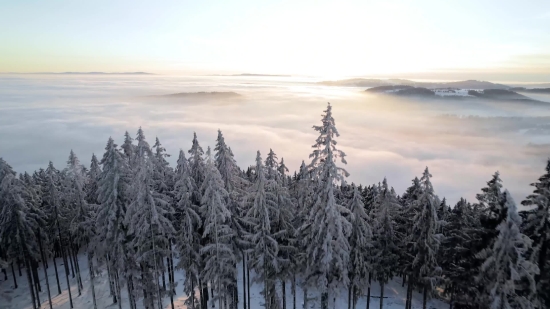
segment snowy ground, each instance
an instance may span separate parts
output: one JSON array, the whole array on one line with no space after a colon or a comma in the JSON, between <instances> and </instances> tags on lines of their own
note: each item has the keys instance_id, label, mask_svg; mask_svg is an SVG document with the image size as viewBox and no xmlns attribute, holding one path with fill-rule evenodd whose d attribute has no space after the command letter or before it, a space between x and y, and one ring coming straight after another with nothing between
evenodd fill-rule
<instances>
[{"instance_id":1,"label":"snowy ground","mask_svg":"<svg viewBox=\"0 0 550 309\"><path fill-rule=\"evenodd\" d=\"M8 270L8 280L4 281L4 275L0 272L0 309L32 309L31 299L25 271L23 270L20 278L16 269L16 277L19 287L15 290L10 268ZM79 296L75 278L69 275L74 308L81 309L93 308L92 297L87 261L84 255L80 255L79 260L84 288L81 296ZM53 308L60 309L70 309L66 280L62 260L58 257L57 262L62 293L58 296L54 268L50 260L48 272ZM385 286L384 308L393 309L404 308L406 289L401 286L401 279L397 278ZM100 276L95 278L96 297L98 308L118 308L117 304L112 304L112 298L109 294L109 290L106 271ZM182 271L176 271L175 276L178 285L176 290L177 294L174 300L175 308L182 309L188 308L183 304L188 296L182 292L183 280L183 275ZM254 284L251 288L251 309L262 308L263 297L259 294L261 287ZM42 289L40 296L41 308L45 309L49 307L43 269L40 264L39 273ZM371 308L379 308L379 299L380 291L378 283L374 283L371 292ZM319 308L319 294L309 290L308 298L310 298L310 309ZM342 291L334 309L347 308L347 291ZM448 308L448 304L438 300L431 300L427 307L437 309ZM413 308L422 308L422 297L420 293L414 293ZM240 299L239 308L243 308L242 297L242 269L239 269L239 293ZM297 291L297 308L302 309L303 292L298 286ZM292 309L292 298L290 284L287 284L287 308ZM122 308L128 308L128 298L124 288L122 294ZM359 298L357 308L366 308L366 297ZM163 301L163 307L167 309L171 308L170 300L167 296ZM138 300L138 308L143 308L142 302Z\"/></svg>"}]
</instances>

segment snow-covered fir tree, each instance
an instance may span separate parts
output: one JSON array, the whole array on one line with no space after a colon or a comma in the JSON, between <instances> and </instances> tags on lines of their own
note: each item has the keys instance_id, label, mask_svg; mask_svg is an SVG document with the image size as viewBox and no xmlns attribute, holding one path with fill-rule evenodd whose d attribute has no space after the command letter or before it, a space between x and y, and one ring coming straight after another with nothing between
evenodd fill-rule
<instances>
[{"instance_id":1,"label":"snow-covered fir tree","mask_svg":"<svg viewBox=\"0 0 550 309\"><path fill-rule=\"evenodd\" d=\"M430 178L432 177L427 166L420 181L422 192L418 199L418 212L413 219L414 223L410 241L413 242L414 251L415 255L412 266L413 270L413 280L421 285L423 289L423 308L426 309L427 298L435 288L438 281L441 277L441 270L437 260L439 247L442 235L439 232L440 221L437 216L437 209L439 205L436 200Z\"/></svg>"},{"instance_id":2,"label":"snow-covered fir tree","mask_svg":"<svg viewBox=\"0 0 550 309\"><path fill-rule=\"evenodd\" d=\"M67 189L65 194L67 197L73 212L70 225L73 242L78 246L83 246L88 243L92 236L91 232L94 224L90 208L86 199L85 187L88 182L87 176L85 173L83 165L80 164L80 161L71 149L65 170L65 185Z\"/></svg>"},{"instance_id":3,"label":"snow-covered fir tree","mask_svg":"<svg viewBox=\"0 0 550 309\"><path fill-rule=\"evenodd\" d=\"M348 203L348 207L352 215L351 217L352 229L349 241L350 245L350 252L349 275L350 279L349 292L349 300L353 305L354 309L358 299L363 291L363 287L371 283L367 282L372 269L373 246L372 239L372 229L370 223L370 219L365 211L365 207L360 192L356 186L352 184L352 197Z\"/></svg>"},{"instance_id":4,"label":"snow-covered fir tree","mask_svg":"<svg viewBox=\"0 0 550 309\"><path fill-rule=\"evenodd\" d=\"M394 218L400 210L400 206L396 197L388 186L387 181L385 177L378 191L374 208L371 212L373 221L372 225L373 231L374 248L375 254L373 259L374 263L373 267L374 277L380 284L381 288L381 303L380 307L383 308L383 301L384 287L387 282L392 279L396 272L397 268L395 267L399 258L398 238L395 232L396 228Z\"/></svg>"},{"instance_id":5,"label":"snow-covered fir tree","mask_svg":"<svg viewBox=\"0 0 550 309\"><path fill-rule=\"evenodd\" d=\"M459 202L453 207L448 217L446 229L448 233L441 243L440 250L443 259L441 260L443 271L445 292L449 297L452 306L472 307L476 305L476 301L478 293L478 289L476 285L472 284L472 280L478 273L478 268L476 267L475 246L480 243L480 239L482 232L480 223L475 213L473 206L464 199L462 197Z\"/></svg>"},{"instance_id":6,"label":"snow-covered fir tree","mask_svg":"<svg viewBox=\"0 0 550 309\"><path fill-rule=\"evenodd\" d=\"M256 271L257 277L257 281L263 285L264 305L266 309L276 309L280 308L281 304L275 291L275 279L280 267L279 255L278 254L279 248L276 237L272 230L273 221L277 218L279 210L275 194L269 190L270 183L276 182L273 180L268 180L266 176L266 169L263 164L259 150L256 157L255 174L255 181L247 199L251 205L250 206L246 217L251 227L250 233L247 237L252 246L249 256L250 258L249 263L250 267Z\"/></svg>"},{"instance_id":7,"label":"snow-covered fir tree","mask_svg":"<svg viewBox=\"0 0 550 309\"><path fill-rule=\"evenodd\" d=\"M550 268L550 160L548 160L546 167L546 173L539 178L537 182L530 185L535 188L533 192L522 204L530 207L535 206L535 208L529 211L522 227L522 232L530 237L533 241L533 251L529 252L530 256L530 260L536 263L541 271L535 278L537 285L537 291L538 301L542 302L540 306L550 307L550 272L548 271Z\"/></svg>"},{"instance_id":8,"label":"snow-covered fir tree","mask_svg":"<svg viewBox=\"0 0 550 309\"><path fill-rule=\"evenodd\" d=\"M314 198L309 214L302 226L302 232L308 263L306 270L306 279L308 284L317 288L321 293L322 308L326 309L333 298L329 296L329 292L335 293L340 287L347 286L349 282L348 273L348 267L350 250L348 239L351 232L351 225L343 214L349 212L345 206L336 204L334 193L337 182L342 182L344 177L348 176L348 172L336 165L338 159L345 164L345 153L337 149L335 137L339 136L332 113L332 107L329 103L322 118L322 125L312 127L320 134L313 146L313 152L310 156L312 160L310 167L313 178Z\"/></svg>"},{"instance_id":9,"label":"snow-covered fir tree","mask_svg":"<svg viewBox=\"0 0 550 309\"><path fill-rule=\"evenodd\" d=\"M132 237L130 244L134 249L136 254L136 262L141 266L142 286L145 293L144 306L153 308L158 301L158 308L162 307L162 293L158 283L159 277L163 276L163 259L170 255L171 249L170 241L175 233L172 223L169 217L173 212L172 207L163 194L155 189L154 171L155 158L146 140L143 132L140 127L136 139L138 143L136 147L134 173L131 191L133 197L125 216L125 223L128 227L128 232Z\"/></svg>"},{"instance_id":10,"label":"snow-covered fir tree","mask_svg":"<svg viewBox=\"0 0 550 309\"><path fill-rule=\"evenodd\" d=\"M216 291L212 301L217 300L220 309L225 298L230 296L226 287L232 285L236 277L236 270L235 265L237 260L232 245L233 232L230 226L231 214L227 207L228 194L225 188L224 182L208 148L207 153L207 160L205 170L205 178L201 187L202 197L200 211L201 215L204 219L204 231L202 237L206 239L204 246L199 250L204 261L204 267L200 273L202 280L209 282Z\"/></svg>"},{"instance_id":11,"label":"snow-covered fir tree","mask_svg":"<svg viewBox=\"0 0 550 309\"><path fill-rule=\"evenodd\" d=\"M191 175L191 171L189 163L185 156L184 152L180 150L175 172L174 201L175 220L176 236L176 249L179 254L179 261L177 267L185 271L185 277L184 290L189 296L188 303L193 309L195 305L194 290L198 285L201 266L201 257L200 253L201 237L199 228L202 226L202 221L200 216L198 206L193 201L193 195L197 190L195 182Z\"/></svg>"},{"instance_id":12,"label":"snow-covered fir tree","mask_svg":"<svg viewBox=\"0 0 550 309\"><path fill-rule=\"evenodd\" d=\"M535 276L539 271L538 267L525 258L525 254L531 249L531 240L520 232L521 219L518 214L516 206L508 191L505 191L499 203L506 204L501 207L507 209L506 214L506 218L497 227L498 235L491 249L486 249L488 257L481 267L481 272L478 279L484 283L485 291L480 299L483 301L482 305L492 309L506 309L519 308L526 309L535 308L533 301L533 297L536 292ZM527 288L527 293L521 290L522 288ZM526 287L524 282L528 282Z\"/></svg>"}]
</instances>

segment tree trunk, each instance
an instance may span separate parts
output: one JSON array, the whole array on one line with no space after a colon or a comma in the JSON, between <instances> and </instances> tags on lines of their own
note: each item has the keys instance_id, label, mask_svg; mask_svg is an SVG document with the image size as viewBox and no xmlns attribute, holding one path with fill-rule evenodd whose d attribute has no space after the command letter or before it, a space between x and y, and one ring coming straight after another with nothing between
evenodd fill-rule
<instances>
[{"instance_id":1,"label":"tree trunk","mask_svg":"<svg viewBox=\"0 0 550 309\"><path fill-rule=\"evenodd\" d=\"M371 291L371 278L372 274L373 273L369 272L368 282L367 297L366 309L370 309L370 305Z\"/></svg>"},{"instance_id":2,"label":"tree trunk","mask_svg":"<svg viewBox=\"0 0 550 309\"><path fill-rule=\"evenodd\" d=\"M307 309L308 305L308 294L307 287L304 287L303 290L303 309Z\"/></svg>"},{"instance_id":3,"label":"tree trunk","mask_svg":"<svg viewBox=\"0 0 550 309\"><path fill-rule=\"evenodd\" d=\"M135 299L134 295L133 282L130 275L128 275L127 278L127 286L128 300L130 307L130 309L135 309L136 307Z\"/></svg>"},{"instance_id":4,"label":"tree trunk","mask_svg":"<svg viewBox=\"0 0 550 309\"><path fill-rule=\"evenodd\" d=\"M14 283L14 288L17 289L18 287L16 277L15 275L14 262L11 263L11 267Z\"/></svg>"},{"instance_id":5,"label":"tree trunk","mask_svg":"<svg viewBox=\"0 0 550 309\"><path fill-rule=\"evenodd\" d=\"M68 262L66 257L65 252L60 244L62 256L63 258L65 270L66 279L68 291L70 303L70 307L71 309L74 308L72 299L71 288L69 278L69 271ZM60 240L61 242L61 237Z\"/></svg>"},{"instance_id":6,"label":"tree trunk","mask_svg":"<svg viewBox=\"0 0 550 309\"><path fill-rule=\"evenodd\" d=\"M359 295L358 294L360 293L357 293L357 287L355 286L353 286L353 290L352 294L353 300L352 298L353 303L352 301L353 306L350 308L354 309L357 305L357 299Z\"/></svg>"},{"instance_id":7,"label":"tree trunk","mask_svg":"<svg viewBox=\"0 0 550 309\"><path fill-rule=\"evenodd\" d=\"M214 287L212 281L211 284L211 288L212 308L215 308L215 303L214 298L215 300ZM220 294L221 290L218 284L216 293L217 292L218 294L216 295L222 295ZM219 297L219 308L221 309L221 297Z\"/></svg>"},{"instance_id":8,"label":"tree trunk","mask_svg":"<svg viewBox=\"0 0 550 309\"><path fill-rule=\"evenodd\" d=\"M40 309L41 303L39 292L41 292L37 268L37 262L29 258L28 259L27 264L31 271L31 276L32 276L35 289L37 305L38 309L39 307Z\"/></svg>"},{"instance_id":9,"label":"tree trunk","mask_svg":"<svg viewBox=\"0 0 550 309\"><path fill-rule=\"evenodd\" d=\"M33 259L31 259L30 262L32 268L32 272L33 278L37 292L42 292L38 272L38 262Z\"/></svg>"},{"instance_id":10,"label":"tree trunk","mask_svg":"<svg viewBox=\"0 0 550 309\"><path fill-rule=\"evenodd\" d=\"M402 287L404 287L406 283L406 277L407 277L405 273L403 274Z\"/></svg>"},{"instance_id":11,"label":"tree trunk","mask_svg":"<svg viewBox=\"0 0 550 309\"><path fill-rule=\"evenodd\" d=\"M195 309L195 292L194 287L195 287L193 278L191 275L191 309ZM171 308L174 309L174 307ZM200 289L199 290L200 292Z\"/></svg>"},{"instance_id":12,"label":"tree trunk","mask_svg":"<svg viewBox=\"0 0 550 309\"><path fill-rule=\"evenodd\" d=\"M200 309L206 309L204 303L205 305L205 300L203 296L203 289L202 282L199 277L198 281L199 297L200 298L199 301Z\"/></svg>"},{"instance_id":13,"label":"tree trunk","mask_svg":"<svg viewBox=\"0 0 550 309\"><path fill-rule=\"evenodd\" d=\"M409 309L410 297L410 293L409 295L410 289L410 275L409 277L409 281L407 285L406 294L406 298L405 309Z\"/></svg>"},{"instance_id":14,"label":"tree trunk","mask_svg":"<svg viewBox=\"0 0 550 309\"><path fill-rule=\"evenodd\" d=\"M174 277L171 258L172 260L171 243L170 246L170 257L167 257L167 259L169 283L170 292L169 292L171 304L171 308L174 309L174 303L173 299L174 293ZM193 295L192 304L192 308L194 309L194 293ZM192 290L194 287L193 282L192 284Z\"/></svg>"},{"instance_id":15,"label":"tree trunk","mask_svg":"<svg viewBox=\"0 0 550 309\"><path fill-rule=\"evenodd\" d=\"M281 285L282 283L282 293L283 301L282 308L285 309L286 309L286 282L283 278Z\"/></svg>"},{"instance_id":16,"label":"tree trunk","mask_svg":"<svg viewBox=\"0 0 550 309\"><path fill-rule=\"evenodd\" d=\"M423 309L426 309L427 301L427 288L426 284L424 284L423 291Z\"/></svg>"},{"instance_id":17,"label":"tree trunk","mask_svg":"<svg viewBox=\"0 0 550 309\"><path fill-rule=\"evenodd\" d=\"M78 281L80 285L80 288L83 289L83 286L81 273L79 264L78 259L78 249L75 248L73 251L74 258L75 262L75 265L77 273Z\"/></svg>"},{"instance_id":18,"label":"tree trunk","mask_svg":"<svg viewBox=\"0 0 550 309\"><path fill-rule=\"evenodd\" d=\"M117 296L115 290L114 275L111 270L110 259L110 257L108 256L106 257L107 263L107 269L109 281L110 294L113 298L113 303L117 303Z\"/></svg>"},{"instance_id":19,"label":"tree trunk","mask_svg":"<svg viewBox=\"0 0 550 309\"><path fill-rule=\"evenodd\" d=\"M78 267L76 263L74 252L71 248L69 248L67 254L68 252L68 256L75 265L76 273L76 280L78 291L78 296L81 296L81 293L82 287L80 283L78 271Z\"/></svg>"},{"instance_id":20,"label":"tree trunk","mask_svg":"<svg viewBox=\"0 0 550 309\"><path fill-rule=\"evenodd\" d=\"M75 278L74 261L73 257L72 259L71 249L71 245L69 243L67 250L66 249L67 258L70 262L70 265L72 278ZM78 285L78 282L77 283Z\"/></svg>"},{"instance_id":21,"label":"tree trunk","mask_svg":"<svg viewBox=\"0 0 550 309\"><path fill-rule=\"evenodd\" d=\"M35 292L34 291L32 278L30 272L30 264L29 266L27 262L26 270L27 278L31 296L33 308L36 309L37 307L35 296Z\"/></svg>"},{"instance_id":22,"label":"tree trunk","mask_svg":"<svg viewBox=\"0 0 550 309\"><path fill-rule=\"evenodd\" d=\"M243 309L247 309L247 300L246 277L246 255L243 251L242 253L243 258L242 262L243 280Z\"/></svg>"},{"instance_id":23,"label":"tree trunk","mask_svg":"<svg viewBox=\"0 0 550 309\"><path fill-rule=\"evenodd\" d=\"M383 309L383 303L384 291L384 287L385 285L383 281L380 281L380 309Z\"/></svg>"},{"instance_id":24,"label":"tree trunk","mask_svg":"<svg viewBox=\"0 0 550 309\"><path fill-rule=\"evenodd\" d=\"M19 275L20 277L22 276L21 267L21 261L19 260L19 256L17 259L17 263Z\"/></svg>"},{"instance_id":25,"label":"tree trunk","mask_svg":"<svg viewBox=\"0 0 550 309\"><path fill-rule=\"evenodd\" d=\"M54 266L55 273L56 279L58 290L58 294L61 294L61 291L59 278L57 265L56 260L56 258L55 253L52 257L52 259Z\"/></svg>"},{"instance_id":26,"label":"tree trunk","mask_svg":"<svg viewBox=\"0 0 550 309\"><path fill-rule=\"evenodd\" d=\"M166 283L165 276L166 268L164 264L164 261L161 257L160 259L161 263L160 264L162 275L162 286L164 291L166 291ZM160 295L159 296L160 298Z\"/></svg>"},{"instance_id":27,"label":"tree trunk","mask_svg":"<svg viewBox=\"0 0 550 309\"><path fill-rule=\"evenodd\" d=\"M119 309L122 309L121 289L120 284L120 280L118 270L115 274L115 278L116 282L115 283L116 291L118 299L118 305Z\"/></svg>"},{"instance_id":28,"label":"tree trunk","mask_svg":"<svg viewBox=\"0 0 550 309\"><path fill-rule=\"evenodd\" d=\"M454 292L451 292L451 295L449 305L450 305L449 309L453 309L453 304Z\"/></svg>"},{"instance_id":29,"label":"tree trunk","mask_svg":"<svg viewBox=\"0 0 550 309\"><path fill-rule=\"evenodd\" d=\"M293 302L293 309L296 309L296 277L295 273L293 273L292 286L291 290L292 288Z\"/></svg>"},{"instance_id":30,"label":"tree trunk","mask_svg":"<svg viewBox=\"0 0 550 309\"><path fill-rule=\"evenodd\" d=\"M348 288L348 309L351 309L352 299L352 292L353 286L351 283Z\"/></svg>"},{"instance_id":31,"label":"tree trunk","mask_svg":"<svg viewBox=\"0 0 550 309\"><path fill-rule=\"evenodd\" d=\"M321 309L328 309L328 292L323 292L321 295Z\"/></svg>"},{"instance_id":32,"label":"tree trunk","mask_svg":"<svg viewBox=\"0 0 550 309\"><path fill-rule=\"evenodd\" d=\"M47 272L47 264L45 255L43 251L42 245L42 241L40 235L40 233L38 233L38 237L39 249L41 254L42 262L43 260L44 273L46 284L48 296L49 305L50 309L52 309L53 308L51 299L51 295L49 283L49 280Z\"/></svg>"},{"instance_id":33,"label":"tree trunk","mask_svg":"<svg viewBox=\"0 0 550 309\"><path fill-rule=\"evenodd\" d=\"M269 309L271 306L270 301L268 284L267 282L268 278L267 273L267 269L265 265L265 259L264 262L263 268L264 272L264 293L265 309Z\"/></svg>"},{"instance_id":34,"label":"tree trunk","mask_svg":"<svg viewBox=\"0 0 550 309\"><path fill-rule=\"evenodd\" d=\"M218 308L222 309L222 305L221 288L221 283L218 281L217 293L219 306ZM211 303L214 305L214 301ZM214 306L212 307L214 308Z\"/></svg>"},{"instance_id":35,"label":"tree trunk","mask_svg":"<svg viewBox=\"0 0 550 309\"><path fill-rule=\"evenodd\" d=\"M92 292L93 304L94 309L97 309L96 299L94 281L94 276L95 278L93 267L93 263L89 252L87 252L88 261L90 280L91 288Z\"/></svg>"},{"instance_id":36,"label":"tree trunk","mask_svg":"<svg viewBox=\"0 0 550 309\"><path fill-rule=\"evenodd\" d=\"M248 306L250 309L251 305L251 301L250 284L250 269L248 265L248 263L246 267L247 277L247 294Z\"/></svg>"}]
</instances>

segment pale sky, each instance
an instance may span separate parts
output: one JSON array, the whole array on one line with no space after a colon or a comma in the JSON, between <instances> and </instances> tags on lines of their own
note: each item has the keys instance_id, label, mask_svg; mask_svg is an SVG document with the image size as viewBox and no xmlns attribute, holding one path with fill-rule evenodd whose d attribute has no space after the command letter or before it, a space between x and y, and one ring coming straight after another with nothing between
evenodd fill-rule
<instances>
[{"instance_id":1,"label":"pale sky","mask_svg":"<svg viewBox=\"0 0 550 309\"><path fill-rule=\"evenodd\" d=\"M437 0L409 1L159 1L52 1L0 0L0 72L127 71L144 71L161 74L217 74L252 73L304 75L337 77L342 76L408 76L457 78L470 74L472 78L534 82L550 82L550 0L534 1L446 1Z\"/></svg>"}]
</instances>

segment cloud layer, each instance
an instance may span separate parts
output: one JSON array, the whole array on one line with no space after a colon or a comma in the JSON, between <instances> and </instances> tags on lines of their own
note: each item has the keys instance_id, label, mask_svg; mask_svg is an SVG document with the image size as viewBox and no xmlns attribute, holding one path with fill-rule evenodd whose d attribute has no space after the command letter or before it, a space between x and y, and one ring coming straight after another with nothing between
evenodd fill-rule
<instances>
[{"instance_id":1,"label":"cloud layer","mask_svg":"<svg viewBox=\"0 0 550 309\"><path fill-rule=\"evenodd\" d=\"M338 146L348 154L349 181L365 184L378 183L385 176L398 193L403 192L415 176L419 176L427 165L430 169L437 195L446 197L453 203L463 196L471 200L496 170L500 171L505 185L519 202L531 191L528 185L541 175L550 149L549 127L550 109L499 102L435 101L414 101L363 94L363 89L316 86L305 80L257 77L69 76L0 76L0 155L19 172L36 170L52 160L58 168L62 168L71 149L87 164L93 152L100 157L110 135L120 144L127 129L133 137L139 126L143 127L148 140L153 143L156 135L172 156L169 160L174 163L179 149L188 150L195 130L203 146L214 146L217 130L221 129L239 164L243 168L253 163L257 149L265 155L271 147L293 172L303 160L307 160L316 136L311 127L318 124L327 102L331 102L340 136ZM198 91L235 91L243 96L236 98L209 100L177 98L147 98L143 96Z\"/></svg>"}]
</instances>

